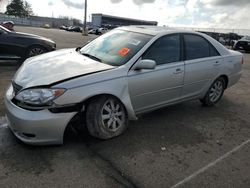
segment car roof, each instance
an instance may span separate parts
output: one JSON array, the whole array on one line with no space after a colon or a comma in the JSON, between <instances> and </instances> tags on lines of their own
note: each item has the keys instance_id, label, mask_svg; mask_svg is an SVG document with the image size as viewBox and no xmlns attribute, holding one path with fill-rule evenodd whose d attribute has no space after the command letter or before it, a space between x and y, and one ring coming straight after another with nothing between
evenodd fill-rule
<instances>
[{"instance_id":1,"label":"car roof","mask_svg":"<svg viewBox=\"0 0 250 188\"><path fill-rule=\"evenodd\" d=\"M157 26L151 26L139 25L136 25L132 26L125 26L117 28L118 29L126 31L130 31L145 34L155 36L178 33L187 33L192 34L199 35L205 38L211 42L212 44L218 51L221 55L226 55L230 54L230 51L226 49L223 45L211 37L203 33L185 30L178 29L174 28Z\"/></svg>"},{"instance_id":2,"label":"car roof","mask_svg":"<svg viewBox=\"0 0 250 188\"><path fill-rule=\"evenodd\" d=\"M135 25L131 26L127 26L119 27L118 29L129 31L141 33L150 35L154 35L154 36L159 34L176 33L194 33L198 33L196 32L190 31L178 29L169 27L160 26L156 26L140 25Z\"/></svg>"},{"instance_id":3,"label":"car roof","mask_svg":"<svg viewBox=\"0 0 250 188\"><path fill-rule=\"evenodd\" d=\"M4 21L3 24L10 24L14 25L14 22L12 21Z\"/></svg>"},{"instance_id":4,"label":"car roof","mask_svg":"<svg viewBox=\"0 0 250 188\"><path fill-rule=\"evenodd\" d=\"M245 36L241 38L240 41L248 41L249 42L250 40L250 36Z\"/></svg>"}]
</instances>

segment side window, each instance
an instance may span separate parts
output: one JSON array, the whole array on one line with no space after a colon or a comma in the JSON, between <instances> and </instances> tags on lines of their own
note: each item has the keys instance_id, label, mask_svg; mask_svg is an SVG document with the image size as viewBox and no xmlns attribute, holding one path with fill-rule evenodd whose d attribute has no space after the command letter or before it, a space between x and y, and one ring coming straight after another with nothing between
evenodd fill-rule
<instances>
[{"instance_id":1,"label":"side window","mask_svg":"<svg viewBox=\"0 0 250 188\"><path fill-rule=\"evenodd\" d=\"M218 56L219 54L216 50L210 43L200 36L196 35L186 34L184 37L186 53L186 60L190 60L195 59L209 57L214 56Z\"/></svg>"},{"instance_id":2,"label":"side window","mask_svg":"<svg viewBox=\"0 0 250 188\"><path fill-rule=\"evenodd\" d=\"M219 56L220 55L216 49L211 45L210 46L210 57L217 56Z\"/></svg>"},{"instance_id":3,"label":"side window","mask_svg":"<svg viewBox=\"0 0 250 188\"><path fill-rule=\"evenodd\" d=\"M157 65L165 64L167 63L176 62L180 61L180 51L181 53L180 44L180 36L178 35L169 35L159 38L157 41L152 44L150 48L146 51L142 57L142 59L148 59L155 60Z\"/></svg>"}]
</instances>

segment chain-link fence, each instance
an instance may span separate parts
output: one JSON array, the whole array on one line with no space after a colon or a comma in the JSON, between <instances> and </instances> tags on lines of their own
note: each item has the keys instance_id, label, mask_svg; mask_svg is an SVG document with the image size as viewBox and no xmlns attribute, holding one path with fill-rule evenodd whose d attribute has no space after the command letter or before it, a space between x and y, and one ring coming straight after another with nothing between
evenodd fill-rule
<instances>
[{"instance_id":1,"label":"chain-link fence","mask_svg":"<svg viewBox=\"0 0 250 188\"><path fill-rule=\"evenodd\" d=\"M4 22L5 21L12 21L17 25L29 26L40 27L44 26L46 24L50 25L52 27L58 27L62 25L68 25L66 26L73 25L73 21L71 20L58 18L54 18L42 17L34 16L27 18L21 18L13 16L6 15L4 14L0 14L0 23Z\"/></svg>"},{"instance_id":2,"label":"chain-link fence","mask_svg":"<svg viewBox=\"0 0 250 188\"><path fill-rule=\"evenodd\" d=\"M32 26L34 26L39 27L43 25L43 22L39 21L34 21L30 20L27 18L22 18L11 16L6 15L2 14L0 14L0 23L4 22L5 21L12 21L17 25Z\"/></svg>"},{"instance_id":3,"label":"chain-link fence","mask_svg":"<svg viewBox=\"0 0 250 188\"><path fill-rule=\"evenodd\" d=\"M236 33L236 34L245 36L246 35L250 35L250 29L240 29L234 28L236 29L231 29L215 28L200 28L184 27L178 27L178 29L190 30L195 31L202 31L207 32L222 33L227 34L232 33ZM177 28L176 26L175 28Z\"/></svg>"}]
</instances>

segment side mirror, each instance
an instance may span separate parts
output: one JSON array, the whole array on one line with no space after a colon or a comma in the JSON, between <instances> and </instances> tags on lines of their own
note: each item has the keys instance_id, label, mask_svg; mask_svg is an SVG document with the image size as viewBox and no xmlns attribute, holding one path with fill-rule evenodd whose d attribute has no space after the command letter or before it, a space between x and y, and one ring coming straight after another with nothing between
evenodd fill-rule
<instances>
[{"instance_id":1,"label":"side mirror","mask_svg":"<svg viewBox=\"0 0 250 188\"><path fill-rule=\"evenodd\" d=\"M156 65L156 62L153 60L147 59L143 59L145 60L139 60L133 68L133 70L150 69L155 69Z\"/></svg>"},{"instance_id":2,"label":"side mirror","mask_svg":"<svg viewBox=\"0 0 250 188\"><path fill-rule=\"evenodd\" d=\"M78 47L74 50L78 51L83 47L91 42L92 41L87 41L87 43L86 43L82 46L80 47Z\"/></svg>"},{"instance_id":3,"label":"side mirror","mask_svg":"<svg viewBox=\"0 0 250 188\"><path fill-rule=\"evenodd\" d=\"M78 53L78 51L81 51L79 50L83 47L78 47L75 49Z\"/></svg>"}]
</instances>

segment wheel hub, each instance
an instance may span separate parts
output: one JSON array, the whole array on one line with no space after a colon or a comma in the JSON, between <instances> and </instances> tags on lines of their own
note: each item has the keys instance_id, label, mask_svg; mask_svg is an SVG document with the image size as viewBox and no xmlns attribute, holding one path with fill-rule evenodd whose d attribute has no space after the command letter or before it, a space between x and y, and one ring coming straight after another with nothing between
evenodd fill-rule
<instances>
[{"instance_id":1,"label":"wheel hub","mask_svg":"<svg viewBox=\"0 0 250 188\"><path fill-rule=\"evenodd\" d=\"M102 120L103 126L107 129L111 131L115 131L117 130L124 124L125 120L125 113L119 103L117 103L113 100L108 100L104 105L102 111Z\"/></svg>"},{"instance_id":2,"label":"wheel hub","mask_svg":"<svg viewBox=\"0 0 250 188\"><path fill-rule=\"evenodd\" d=\"M223 85L221 81L216 81L218 82L215 82L210 91L209 95L211 102L216 102L220 97L223 91Z\"/></svg>"}]
</instances>

